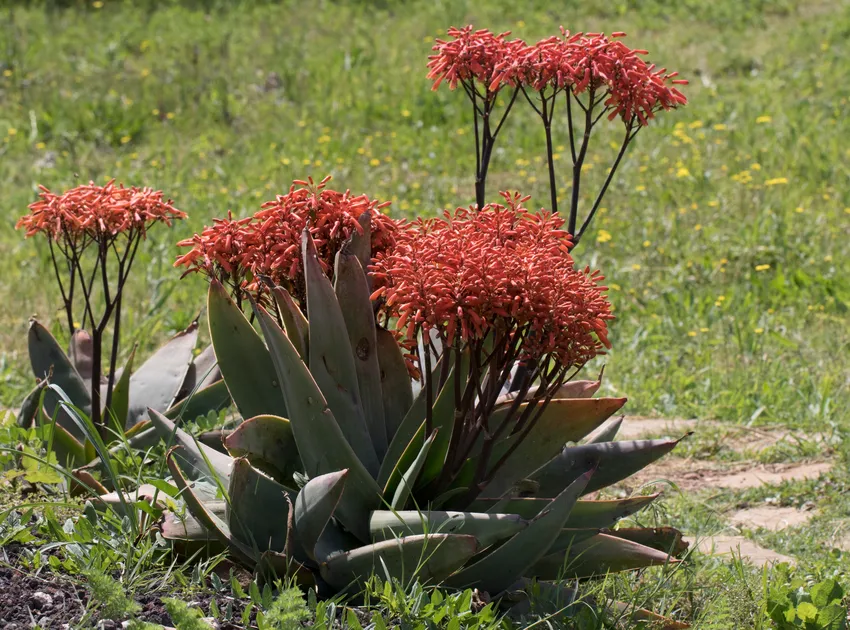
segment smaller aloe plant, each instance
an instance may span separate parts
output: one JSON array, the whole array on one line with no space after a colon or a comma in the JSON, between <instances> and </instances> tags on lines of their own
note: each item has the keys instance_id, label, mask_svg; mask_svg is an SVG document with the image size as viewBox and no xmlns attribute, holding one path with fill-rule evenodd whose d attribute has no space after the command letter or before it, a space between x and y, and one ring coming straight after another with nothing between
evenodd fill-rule
<instances>
[{"instance_id":1,"label":"smaller aloe plant","mask_svg":"<svg viewBox=\"0 0 850 630\"><path fill-rule=\"evenodd\" d=\"M105 441L111 431L129 438L137 435L146 427L145 411L148 406L171 415L201 413L227 404L227 394L215 365L215 356L211 346L194 357L198 326L197 322L175 337L133 372L135 350L131 352L123 369L118 366L121 335L121 313L125 289L138 248L152 225L186 217L159 193L150 189L126 188L110 182L104 186L83 185L57 195L43 187L39 200L30 206L30 212L19 220L18 227L26 230L27 236L43 235L47 241L67 323L70 345L68 353L39 321L31 319L28 334L28 346L31 366L38 383L23 404L18 423L25 427L35 421L55 423L53 442L63 464L81 465L95 458L94 448L60 403L60 395L47 384L58 385L71 403L91 419ZM104 345L104 336L111 325L112 339L108 353ZM179 403L193 392L191 407Z\"/></svg>"}]
</instances>

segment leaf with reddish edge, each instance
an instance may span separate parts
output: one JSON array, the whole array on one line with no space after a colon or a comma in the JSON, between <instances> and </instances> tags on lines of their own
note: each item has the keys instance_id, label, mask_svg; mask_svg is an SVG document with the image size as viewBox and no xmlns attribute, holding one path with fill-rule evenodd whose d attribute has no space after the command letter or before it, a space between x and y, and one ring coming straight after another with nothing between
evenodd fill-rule
<instances>
[{"instance_id":1,"label":"leaf with reddish edge","mask_svg":"<svg viewBox=\"0 0 850 630\"><path fill-rule=\"evenodd\" d=\"M31 427L39 411L42 396L46 389L48 384L46 380L40 380L33 389L28 393L21 406L16 418L16 423L18 427L27 428Z\"/></svg>"},{"instance_id":2,"label":"leaf with reddish edge","mask_svg":"<svg viewBox=\"0 0 850 630\"><path fill-rule=\"evenodd\" d=\"M585 492L590 493L627 478L673 450L680 440L640 440L589 444L565 448L558 454L532 474L531 478L539 484L534 496L545 498L556 494L558 489L571 482L591 463L598 464L598 470Z\"/></svg>"},{"instance_id":3,"label":"leaf with reddish edge","mask_svg":"<svg viewBox=\"0 0 850 630\"><path fill-rule=\"evenodd\" d=\"M289 404L292 429L308 478L349 468L349 477L346 483L346 490L337 509L337 517L351 531L362 540L368 540L368 513L381 504L381 490L350 446L342 432L321 391L291 342L270 315L261 307L252 303L272 355L277 373Z\"/></svg>"},{"instance_id":4,"label":"leaf with reddish edge","mask_svg":"<svg viewBox=\"0 0 850 630\"><path fill-rule=\"evenodd\" d=\"M220 369L233 401L243 418L248 418L264 414L287 415L287 408L283 392L278 380L270 354L262 339L218 281L212 279L208 294L208 318L211 337Z\"/></svg>"},{"instance_id":5,"label":"leaf with reddish edge","mask_svg":"<svg viewBox=\"0 0 850 630\"><path fill-rule=\"evenodd\" d=\"M682 533L673 527L635 527L631 528L621 528L614 530L605 530L601 533L621 538L679 557L688 549L689 543L683 540Z\"/></svg>"},{"instance_id":6,"label":"leaf with reddish edge","mask_svg":"<svg viewBox=\"0 0 850 630\"><path fill-rule=\"evenodd\" d=\"M297 535L298 541L306 553L311 559L316 560L315 547L338 505L344 490L346 478L348 471L344 470L319 476L309 480L297 495L295 501L294 524Z\"/></svg>"},{"instance_id":7,"label":"leaf with reddish edge","mask_svg":"<svg viewBox=\"0 0 850 630\"><path fill-rule=\"evenodd\" d=\"M577 381L570 381L561 385L552 397L554 399L563 399L592 398L601 386L601 380L592 381L586 380L579 380ZM497 400L495 409L499 410L500 407L508 405L515 400L519 392L510 392L499 397ZM538 386L531 386L526 395L526 399L532 398L538 390Z\"/></svg>"},{"instance_id":8,"label":"leaf with reddish edge","mask_svg":"<svg viewBox=\"0 0 850 630\"><path fill-rule=\"evenodd\" d=\"M573 507L594 473L591 467L552 500L548 508L535 518L528 526L478 561L465 567L449 579L446 584L453 588L476 587L496 595L507 589L526 573L528 569L541 559L557 538Z\"/></svg>"},{"instance_id":9,"label":"leaf with reddish edge","mask_svg":"<svg viewBox=\"0 0 850 630\"><path fill-rule=\"evenodd\" d=\"M163 413L173 405L187 374L193 359L198 333L198 321L196 318L187 329L179 333L160 348L130 376L129 401L129 409L125 427L133 426L142 418L148 407Z\"/></svg>"},{"instance_id":10,"label":"leaf with reddish edge","mask_svg":"<svg viewBox=\"0 0 850 630\"><path fill-rule=\"evenodd\" d=\"M331 555L320 565L321 576L330 584L338 589L352 588L359 591L367 577L375 573L383 576L385 571L393 578L407 583L415 578L422 584L439 584L467 562L479 548L473 536L450 534L433 534L409 536L380 542Z\"/></svg>"},{"instance_id":11,"label":"leaf with reddish edge","mask_svg":"<svg viewBox=\"0 0 850 630\"><path fill-rule=\"evenodd\" d=\"M661 565L680 562L666 553L622 538L600 533L574 544L567 549L547 555L534 565L529 573L542 580L557 580L562 578L578 578Z\"/></svg>"},{"instance_id":12,"label":"leaf with reddish edge","mask_svg":"<svg viewBox=\"0 0 850 630\"><path fill-rule=\"evenodd\" d=\"M302 250L307 300L307 314L312 333L309 350L309 365L310 373L321 391L338 425L354 452L373 477L377 476L380 464L369 431L360 395L356 368L348 337L345 319L329 279L322 269L310 232L305 230L302 235Z\"/></svg>"},{"instance_id":13,"label":"leaf with reddish edge","mask_svg":"<svg viewBox=\"0 0 850 630\"><path fill-rule=\"evenodd\" d=\"M273 287L272 292L286 332L301 357L305 362L309 360L309 323L300 309L295 303L288 291L282 287Z\"/></svg>"},{"instance_id":14,"label":"leaf with reddish edge","mask_svg":"<svg viewBox=\"0 0 850 630\"><path fill-rule=\"evenodd\" d=\"M345 323L357 376L360 398L370 436L379 460L385 456L388 444L384 413L380 366L378 361L375 318L370 299L370 294L365 274L356 256L344 247L337 253L334 276L334 289Z\"/></svg>"},{"instance_id":15,"label":"leaf with reddish edge","mask_svg":"<svg viewBox=\"0 0 850 630\"><path fill-rule=\"evenodd\" d=\"M93 345L91 335L86 331L82 329L76 329L72 335L69 347L69 357L75 368L82 378L90 391L91 385L93 366Z\"/></svg>"},{"instance_id":16,"label":"leaf with reddish edge","mask_svg":"<svg viewBox=\"0 0 850 630\"><path fill-rule=\"evenodd\" d=\"M522 431L509 437L494 448L490 461L491 466L496 463L516 445L513 451L498 469L482 492L483 497L499 497L509 490L517 480L525 479L539 467L541 461L545 461L555 456L565 443L578 441L605 421L625 404L627 398L605 398L597 399L585 398L581 399L553 399L547 404L526 436L521 439ZM505 414L496 412L490 420L490 427L498 427ZM517 418L521 417L529 403L523 403L519 409ZM537 414L532 411L531 419Z\"/></svg>"},{"instance_id":17,"label":"leaf with reddish edge","mask_svg":"<svg viewBox=\"0 0 850 630\"><path fill-rule=\"evenodd\" d=\"M296 488L292 478L292 473L304 469L300 457L290 421L277 416L263 415L246 420L224 439L224 444L231 456L248 458L252 465L269 475L287 487Z\"/></svg>"}]
</instances>

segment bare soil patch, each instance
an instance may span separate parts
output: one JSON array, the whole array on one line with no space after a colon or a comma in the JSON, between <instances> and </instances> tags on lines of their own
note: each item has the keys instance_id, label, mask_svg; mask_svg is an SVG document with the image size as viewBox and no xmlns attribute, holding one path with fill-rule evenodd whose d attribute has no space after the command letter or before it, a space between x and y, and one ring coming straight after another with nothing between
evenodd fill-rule
<instances>
[{"instance_id":1,"label":"bare soil patch","mask_svg":"<svg viewBox=\"0 0 850 630\"><path fill-rule=\"evenodd\" d=\"M694 548L704 554L731 557L740 556L752 564L760 567L767 564L784 562L793 563L794 559L789 556L761 547L748 539L740 536L731 536L719 535L717 536L705 537L698 540L685 538Z\"/></svg>"},{"instance_id":2,"label":"bare soil patch","mask_svg":"<svg viewBox=\"0 0 850 630\"><path fill-rule=\"evenodd\" d=\"M778 531L790 527L795 527L806 524L815 513L812 511L800 510L793 507L779 507L764 505L739 510L730 516L730 521L734 526L755 529L761 528L773 531Z\"/></svg>"}]
</instances>

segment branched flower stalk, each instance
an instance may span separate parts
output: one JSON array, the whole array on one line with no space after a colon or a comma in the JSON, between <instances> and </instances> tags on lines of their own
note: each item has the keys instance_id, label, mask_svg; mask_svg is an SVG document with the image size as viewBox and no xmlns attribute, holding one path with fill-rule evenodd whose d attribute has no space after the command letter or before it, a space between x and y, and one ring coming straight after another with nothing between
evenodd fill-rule
<instances>
[{"instance_id":1,"label":"branched flower stalk","mask_svg":"<svg viewBox=\"0 0 850 630\"><path fill-rule=\"evenodd\" d=\"M148 188L126 188L111 181L102 187L92 183L74 188L58 196L42 186L39 200L29 206L30 212L19 220L16 227L25 229L27 237L42 234L47 238L52 264L62 300L69 336L82 335L89 329L92 359L91 390L91 420L105 432L104 414L111 408L120 343L121 313L125 287L140 244L152 224L160 222L170 225L172 220L185 218L185 214L163 199L162 193ZM105 376L103 372L104 337L112 324L112 340ZM78 324L74 312L82 303L82 314Z\"/></svg>"},{"instance_id":2,"label":"branched flower stalk","mask_svg":"<svg viewBox=\"0 0 850 630\"><path fill-rule=\"evenodd\" d=\"M437 40L428 65L435 90L444 79L452 90L460 83L472 102L476 149L476 203L483 208L487 174L496 134L502 127L520 91L541 120L544 128L551 210L557 214L559 205L553 136L553 127L560 94L564 94L571 161L571 192L566 230L573 236L573 247L579 243L595 215L628 147L639 131L661 110L668 110L686 104L687 98L674 86L688 83L672 73L648 64L642 58L648 51L630 48L619 40L626 34L617 31L609 37L599 33L572 34L562 29L561 37L550 37L530 46L521 40L506 41L507 33L499 35L469 27L449 29L450 41ZM620 117L625 130L620 148L592 205L579 226L582 172L588 155L593 130L603 118L610 121ZM506 87L513 89L513 95L493 134L489 122L496 93Z\"/></svg>"}]
</instances>

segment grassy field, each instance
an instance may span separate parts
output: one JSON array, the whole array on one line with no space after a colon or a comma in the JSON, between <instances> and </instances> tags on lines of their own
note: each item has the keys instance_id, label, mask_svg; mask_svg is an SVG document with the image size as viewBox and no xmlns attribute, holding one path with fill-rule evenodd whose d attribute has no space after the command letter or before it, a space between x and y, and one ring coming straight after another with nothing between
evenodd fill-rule
<instances>
[{"instance_id":1,"label":"grassy field","mask_svg":"<svg viewBox=\"0 0 850 630\"><path fill-rule=\"evenodd\" d=\"M574 2L445 0L429 2L112 2L108 0L58 8L52 2L10 3L0 17L0 179L3 183L0 252L0 406L15 407L31 384L25 349L26 318L35 313L61 334L62 323L45 245L24 240L13 224L35 198L37 183L59 190L90 180L152 186L165 191L190 218L181 225L152 232L137 263L123 332L147 350L188 324L203 306L203 284L174 270L175 244L225 212L248 216L296 178L334 176L334 185L391 201L394 216L424 215L473 202L474 160L466 100L461 93L431 92L424 65L433 39L451 25L473 24L533 40L556 32L559 24L576 31L623 30L656 61L690 78L688 108L662 115L637 137L576 259L605 271L618 318L611 328L614 349L606 359L606 392L629 396L630 414L711 419L746 425L782 425L800 436L836 432L840 473L825 485L808 482L782 486L779 502L818 501L824 510L805 535L758 534L779 550L799 552L804 573L818 577L842 573L848 555L826 554L818 542L838 520L849 516L847 465L850 394L850 155L848 105L850 6L846 1L759 0ZM669 578L676 588L647 595L649 603L710 625L728 613L744 620L762 592L758 576L709 560ZM525 108L511 117L491 166L490 190L519 189L532 195L537 206L548 203L542 130ZM697 498L672 498L656 518L707 533L725 506L764 499L756 492ZM586 176L597 189L614 154L613 135L599 137ZM710 436L690 446L692 453L715 457L725 452ZM562 199L569 194L566 163L560 177ZM742 609L723 612L718 606L738 599ZM558 145L567 143L566 127L557 125ZM803 447L785 459L804 458Z\"/></svg>"}]
</instances>

